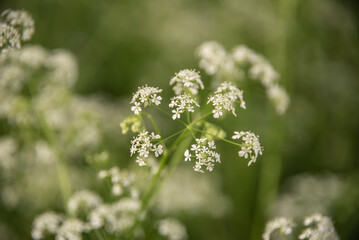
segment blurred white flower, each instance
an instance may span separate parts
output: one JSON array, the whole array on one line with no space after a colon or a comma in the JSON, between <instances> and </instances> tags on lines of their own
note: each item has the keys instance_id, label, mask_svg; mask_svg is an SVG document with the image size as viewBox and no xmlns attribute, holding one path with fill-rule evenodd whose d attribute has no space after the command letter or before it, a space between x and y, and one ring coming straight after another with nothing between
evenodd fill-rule
<instances>
[{"instance_id":1,"label":"blurred white flower","mask_svg":"<svg viewBox=\"0 0 359 240\"><path fill-rule=\"evenodd\" d=\"M1 18L9 25L16 29L21 35L21 39L24 41L30 40L35 30L35 25L34 21L30 15L25 11L21 10L14 10L8 9L4 11L3 11L1 15Z\"/></svg>"},{"instance_id":2,"label":"blurred white flower","mask_svg":"<svg viewBox=\"0 0 359 240\"><path fill-rule=\"evenodd\" d=\"M185 226L177 220L172 218L165 218L167 219L160 220L158 223L158 231L160 235L165 237L169 240L183 240L187 239L187 234Z\"/></svg>"},{"instance_id":3,"label":"blurred white flower","mask_svg":"<svg viewBox=\"0 0 359 240\"><path fill-rule=\"evenodd\" d=\"M304 219L303 224L308 227L299 235L299 239L318 240L339 240L339 238L336 232L332 222L330 218L326 216L322 216L321 214L314 214L310 216L309 216Z\"/></svg>"},{"instance_id":4,"label":"blurred white flower","mask_svg":"<svg viewBox=\"0 0 359 240\"><path fill-rule=\"evenodd\" d=\"M176 95L184 94L184 93L196 95L198 94L198 89L204 89L204 86L201 80L201 78L199 74L194 70L184 69L186 70L181 70L180 72L176 73L174 77L170 80L170 86L174 85L173 87L173 91L174 91Z\"/></svg>"},{"instance_id":5,"label":"blurred white flower","mask_svg":"<svg viewBox=\"0 0 359 240\"><path fill-rule=\"evenodd\" d=\"M217 73L222 66L223 63L226 62L227 56L227 54L225 50L222 46L222 45L215 41L209 41L203 43L197 48L196 53L197 57L200 59L199 64L200 67L205 70L205 72L209 75L213 75Z\"/></svg>"},{"instance_id":6,"label":"blurred white flower","mask_svg":"<svg viewBox=\"0 0 359 240\"><path fill-rule=\"evenodd\" d=\"M34 240L38 240L43 239L49 234L54 235L56 234L64 218L63 216L52 212L46 212L36 217L33 224L31 235Z\"/></svg>"},{"instance_id":7,"label":"blurred white flower","mask_svg":"<svg viewBox=\"0 0 359 240\"><path fill-rule=\"evenodd\" d=\"M288 219L283 217L278 217L273 219L266 224L265 231L262 236L262 239L264 240L268 240L275 239L277 238L271 238L271 236L276 234L279 235L290 235L292 232L293 228L295 225L292 219Z\"/></svg>"},{"instance_id":8,"label":"blurred white flower","mask_svg":"<svg viewBox=\"0 0 359 240\"><path fill-rule=\"evenodd\" d=\"M91 191L85 190L80 191L76 192L69 198L68 203L68 209L70 214L74 216L78 216L78 215L82 210L86 212L87 212L96 207L102 203L102 199L95 193Z\"/></svg>"},{"instance_id":9,"label":"blurred white flower","mask_svg":"<svg viewBox=\"0 0 359 240\"><path fill-rule=\"evenodd\" d=\"M271 86L267 88L267 93L268 97L273 103L275 107L277 113L280 115L284 114L289 106L290 100L288 93L280 86L276 84L275 85L271 85Z\"/></svg>"}]
</instances>

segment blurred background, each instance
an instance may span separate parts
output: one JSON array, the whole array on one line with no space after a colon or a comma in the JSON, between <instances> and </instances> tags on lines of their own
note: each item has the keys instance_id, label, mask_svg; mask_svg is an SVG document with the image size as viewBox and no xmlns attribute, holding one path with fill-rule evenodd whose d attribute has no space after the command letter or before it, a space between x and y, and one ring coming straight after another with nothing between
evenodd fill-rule
<instances>
[{"instance_id":1,"label":"blurred background","mask_svg":"<svg viewBox=\"0 0 359 240\"><path fill-rule=\"evenodd\" d=\"M254 166L248 167L228 145L221 144L223 163L215 169L216 184L228 200L229 210L219 216L181 214L180 218L187 227L190 239L260 239L266 222L273 216L288 216L297 219L319 211L331 217L342 240L359 239L359 75L358 2L354 0L279 1L251 0L209 0L205 1L127 0L116 1L112 0L3 0L0 4L0 9L24 9L32 15L36 24L35 34L30 43L41 45L48 49L64 48L69 50L76 56L79 66L79 77L75 89L78 94L88 96L100 94L118 106L123 113L129 113L128 103L136 88L145 84L159 87L170 93L169 81L176 71L187 68L199 68L194 51L203 41L214 40L222 44L228 51L237 45L244 44L266 57L281 75L281 83L289 93L292 102L285 116L277 116L272 107L265 99L264 91L260 85L252 84L244 85L247 110L240 113L239 119L227 117L222 127L230 132L234 129L252 130L261 136L264 153ZM46 205L24 215L24 208L9 208L3 201L0 205L0 216L1 230L17 239L28 239L32 220L36 214L47 209ZM128 137L120 136L123 140L112 144L120 165L125 165L128 157ZM201 71L204 82L208 83L208 77ZM39 198L46 198L45 194Z\"/></svg>"}]
</instances>

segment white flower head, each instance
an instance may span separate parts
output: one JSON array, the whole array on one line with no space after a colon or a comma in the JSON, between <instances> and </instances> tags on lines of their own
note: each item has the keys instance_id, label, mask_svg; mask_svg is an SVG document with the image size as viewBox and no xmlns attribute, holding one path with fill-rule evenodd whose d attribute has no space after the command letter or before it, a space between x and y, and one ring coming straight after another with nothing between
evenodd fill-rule
<instances>
[{"instance_id":1,"label":"white flower head","mask_svg":"<svg viewBox=\"0 0 359 240\"><path fill-rule=\"evenodd\" d=\"M249 131L246 132L242 131L241 132L235 131L233 137L232 135L232 139L240 139L243 141L241 149L238 153L240 157L244 157L246 159L250 159L248 165L249 167L252 163L256 162L258 155L262 155L263 148L261 146L259 140L259 136Z\"/></svg>"},{"instance_id":2,"label":"white flower head","mask_svg":"<svg viewBox=\"0 0 359 240\"><path fill-rule=\"evenodd\" d=\"M150 156L148 155L152 152L154 153L156 157L160 156L163 152L163 147L162 145L158 143L154 143L155 140L160 140L161 136L157 134L157 135L153 133L149 134L148 131L144 131L140 133L131 141L131 150L130 148L131 155L138 154L136 161L136 162L141 166L147 165L145 161L144 160Z\"/></svg>"},{"instance_id":3,"label":"white flower head","mask_svg":"<svg viewBox=\"0 0 359 240\"><path fill-rule=\"evenodd\" d=\"M203 165L208 171L213 171L215 161L216 162L220 162L220 155L216 152L213 150L217 148L214 142L215 141L209 141L205 138L200 138L202 139L196 139L196 144L192 144L190 150L186 149L185 154L184 152L185 160L186 161L191 161L192 156L196 158L196 162L194 167L194 171L204 173L202 169Z\"/></svg>"},{"instance_id":4,"label":"white flower head","mask_svg":"<svg viewBox=\"0 0 359 240\"><path fill-rule=\"evenodd\" d=\"M104 204L99 206L92 211L89 216L89 222L92 229L98 229L104 226L109 233L122 233L130 228L133 224L135 220L135 214L140 207L140 201L136 199L130 198L122 198L122 199L112 204Z\"/></svg>"},{"instance_id":5,"label":"white flower head","mask_svg":"<svg viewBox=\"0 0 359 240\"><path fill-rule=\"evenodd\" d=\"M172 218L166 218L168 219L164 219L158 222L158 231L161 236L163 236L167 237L168 240L186 240L187 238L187 234L185 226L177 220Z\"/></svg>"},{"instance_id":6,"label":"white flower head","mask_svg":"<svg viewBox=\"0 0 359 240\"><path fill-rule=\"evenodd\" d=\"M332 240L339 240L339 238L336 232L332 222L330 218L326 216L322 216L321 214L314 214L305 218L303 224L308 227L299 235L299 239L304 239L315 240L319 239Z\"/></svg>"},{"instance_id":7,"label":"white flower head","mask_svg":"<svg viewBox=\"0 0 359 240\"><path fill-rule=\"evenodd\" d=\"M180 72L176 73L174 77L170 80L170 86L174 85L173 89L176 95L179 95L185 93L190 93L194 95L198 95L198 89L204 89L204 86L201 80L201 78L199 74L194 70L184 69L186 70L181 70Z\"/></svg>"},{"instance_id":8,"label":"white flower head","mask_svg":"<svg viewBox=\"0 0 359 240\"><path fill-rule=\"evenodd\" d=\"M131 107L131 109L135 114L139 114L142 110L141 106L145 107L152 104L158 105L161 104L162 97L157 94L162 93L162 89L160 89L153 87L149 87L146 85L147 86L139 87L137 92L135 93L134 94L132 99L130 103L135 105Z\"/></svg>"},{"instance_id":9,"label":"white flower head","mask_svg":"<svg viewBox=\"0 0 359 240\"><path fill-rule=\"evenodd\" d=\"M182 94L184 95L179 95L172 98L171 97L171 102L169 105L169 107L174 108L176 108L172 110L173 115L172 117L174 121L176 118L180 118L181 115L179 115L185 112L185 111L190 112L194 112L194 108L195 106L200 107L196 99L194 99L191 95L187 94Z\"/></svg>"},{"instance_id":10,"label":"white flower head","mask_svg":"<svg viewBox=\"0 0 359 240\"><path fill-rule=\"evenodd\" d=\"M223 47L222 45L215 41L207 41L209 42L205 42L198 47L196 51L196 56L200 59L199 64L200 67L209 75L215 75L222 67L223 63L225 63L228 58L227 55L226 51Z\"/></svg>"},{"instance_id":11,"label":"white flower head","mask_svg":"<svg viewBox=\"0 0 359 240\"><path fill-rule=\"evenodd\" d=\"M46 212L36 217L33 223L32 232L31 230L31 235L33 239L38 240L45 238L48 234L55 235L61 223L64 219L65 218L61 215L51 212Z\"/></svg>"},{"instance_id":12,"label":"white flower head","mask_svg":"<svg viewBox=\"0 0 359 240\"><path fill-rule=\"evenodd\" d=\"M82 240L82 233L88 231L88 227L87 224L82 221L78 219L66 219L57 231L57 234L55 240Z\"/></svg>"},{"instance_id":13,"label":"white flower head","mask_svg":"<svg viewBox=\"0 0 359 240\"><path fill-rule=\"evenodd\" d=\"M207 104L211 103L214 107L213 112L212 110L213 116L214 118L218 118L223 115L223 109L230 111L231 111L234 116L236 116L234 104L239 101L241 108L246 109L245 103L243 99L243 91L240 90L230 82L223 82L217 89L214 94L208 98Z\"/></svg>"},{"instance_id":14,"label":"white flower head","mask_svg":"<svg viewBox=\"0 0 359 240\"><path fill-rule=\"evenodd\" d=\"M117 167L112 167L111 169L107 170L103 170L99 172L98 177L102 179L106 178L107 177L109 178L112 184L112 193L116 196L122 196L125 191L129 192L133 189L131 189L135 176L129 172L125 170L121 170Z\"/></svg>"},{"instance_id":15,"label":"white flower head","mask_svg":"<svg viewBox=\"0 0 359 240\"><path fill-rule=\"evenodd\" d=\"M277 84L274 84L267 88L267 94L269 99L271 100L275 107L276 112L280 115L284 114L286 111L289 105L290 99L288 93L281 87Z\"/></svg>"},{"instance_id":16,"label":"white flower head","mask_svg":"<svg viewBox=\"0 0 359 240\"><path fill-rule=\"evenodd\" d=\"M291 234L294 226L295 226L292 220L293 219L288 219L283 217L279 217L270 221L266 224L265 231L262 236L262 239L264 240L268 240L272 239L271 236L273 234L276 232L283 235L287 235Z\"/></svg>"},{"instance_id":17,"label":"white flower head","mask_svg":"<svg viewBox=\"0 0 359 240\"><path fill-rule=\"evenodd\" d=\"M279 79L279 75L270 64L268 61L263 58L262 60L255 63L250 67L249 71L249 75L252 79L257 80L259 80L264 87L268 87L273 84L277 83Z\"/></svg>"},{"instance_id":18,"label":"white flower head","mask_svg":"<svg viewBox=\"0 0 359 240\"><path fill-rule=\"evenodd\" d=\"M251 49L244 45L240 45L232 49L232 57L235 63L240 64L240 65L249 63L252 64L253 64L262 60L263 59L262 56L261 56Z\"/></svg>"},{"instance_id":19,"label":"white flower head","mask_svg":"<svg viewBox=\"0 0 359 240\"><path fill-rule=\"evenodd\" d=\"M35 30L34 24L34 20L32 18L26 11L20 10L15 10L7 9L1 14L1 18L9 25L16 29L20 34L21 32L21 39L24 41L30 40Z\"/></svg>"},{"instance_id":20,"label":"white flower head","mask_svg":"<svg viewBox=\"0 0 359 240\"><path fill-rule=\"evenodd\" d=\"M74 216L77 216L80 211L83 210L87 211L92 209L96 207L102 203L102 199L95 193L91 191L85 190L84 190L76 192L69 200L68 203L68 209L70 213Z\"/></svg>"},{"instance_id":21,"label":"white flower head","mask_svg":"<svg viewBox=\"0 0 359 240\"><path fill-rule=\"evenodd\" d=\"M14 49L19 49L21 46L20 35L16 29L6 24L0 23L0 53L7 53Z\"/></svg>"}]
</instances>

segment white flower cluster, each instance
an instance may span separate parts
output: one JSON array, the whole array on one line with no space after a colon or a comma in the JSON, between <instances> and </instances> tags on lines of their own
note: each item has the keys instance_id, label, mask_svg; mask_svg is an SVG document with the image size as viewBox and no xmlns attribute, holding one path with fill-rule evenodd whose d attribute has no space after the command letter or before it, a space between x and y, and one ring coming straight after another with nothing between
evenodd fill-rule
<instances>
[{"instance_id":1,"label":"white flower cluster","mask_svg":"<svg viewBox=\"0 0 359 240\"><path fill-rule=\"evenodd\" d=\"M18 144L16 140L10 137L1 137L0 140L0 167L4 169L2 170L7 170L15 165L16 158L14 157L18 150Z\"/></svg>"},{"instance_id":2,"label":"white flower cluster","mask_svg":"<svg viewBox=\"0 0 359 240\"><path fill-rule=\"evenodd\" d=\"M81 211L85 211L86 212L96 207L101 204L102 204L102 199L95 193L91 191L87 190L84 190L74 193L68 201L68 209L70 214L74 216L78 216L78 215Z\"/></svg>"},{"instance_id":3,"label":"white flower cluster","mask_svg":"<svg viewBox=\"0 0 359 240\"><path fill-rule=\"evenodd\" d=\"M157 105L161 104L162 97L157 94L162 93L162 89L159 89L154 87L142 86L144 87L139 87L137 92L134 94L132 99L130 103L135 105L131 107L131 109L135 114L139 114L142 110L141 105L145 107L151 104L153 104Z\"/></svg>"},{"instance_id":4,"label":"white flower cluster","mask_svg":"<svg viewBox=\"0 0 359 240\"><path fill-rule=\"evenodd\" d=\"M330 218L326 216L322 216L321 214L314 214L305 218L303 224L308 227L299 235L299 239L320 240L339 240L339 238L336 232L332 222Z\"/></svg>"},{"instance_id":5,"label":"white flower cluster","mask_svg":"<svg viewBox=\"0 0 359 240\"><path fill-rule=\"evenodd\" d=\"M270 85L267 90L267 95L269 99L273 102L277 113L281 115L285 113L289 105L290 100L289 97L288 93L281 87L277 84L272 84L274 85Z\"/></svg>"},{"instance_id":6,"label":"white flower cluster","mask_svg":"<svg viewBox=\"0 0 359 240\"><path fill-rule=\"evenodd\" d=\"M4 11L1 15L0 26L0 52L5 53L9 52L13 49L17 49L21 47L21 40L24 41L30 40L34 32L34 21L28 13L24 11L16 11L8 9Z\"/></svg>"},{"instance_id":7,"label":"white flower cluster","mask_svg":"<svg viewBox=\"0 0 359 240\"><path fill-rule=\"evenodd\" d=\"M6 53L12 50L13 49L19 49L21 46L20 36L17 30L10 26L6 24L0 23L0 47L1 53Z\"/></svg>"},{"instance_id":8,"label":"white flower cluster","mask_svg":"<svg viewBox=\"0 0 359 240\"><path fill-rule=\"evenodd\" d=\"M55 240L82 240L82 233L87 233L92 230L96 230L105 226L107 232L112 234L123 233L131 227L134 223L136 214L140 207L141 202L137 199L129 198L123 198L116 202L109 204L104 204L96 199L96 205L94 203L92 194L91 200L82 198L76 202L83 202L85 201L89 204L91 204L91 208L87 215L86 221L83 221L77 218L66 218L65 216L51 212L44 213L38 216L34 221L31 235L34 240L48 239L49 236L55 236Z\"/></svg>"},{"instance_id":9,"label":"white flower cluster","mask_svg":"<svg viewBox=\"0 0 359 240\"><path fill-rule=\"evenodd\" d=\"M196 53L197 57L200 58L199 65L208 75L213 75L217 73L225 61L227 57L227 54L225 49L218 42L214 41L209 41L202 44L197 48Z\"/></svg>"},{"instance_id":10,"label":"white flower cluster","mask_svg":"<svg viewBox=\"0 0 359 240\"><path fill-rule=\"evenodd\" d=\"M295 225L292 219L288 219L283 217L279 217L270 221L266 224L265 231L262 236L262 239L265 240L278 239L276 238L270 238L275 234L284 235L288 235L292 233L293 228Z\"/></svg>"},{"instance_id":11,"label":"white flower cluster","mask_svg":"<svg viewBox=\"0 0 359 240\"><path fill-rule=\"evenodd\" d=\"M131 155L138 154L136 162L141 166L147 165L144 161L144 159L148 158L151 151L152 152L153 152L155 156L156 157L160 156L163 152L163 147L161 144L157 144L151 143L155 140L160 140L161 136L157 134L157 135L153 133L149 134L148 131L144 131L140 133L131 141L131 150L130 148Z\"/></svg>"},{"instance_id":12,"label":"white flower cluster","mask_svg":"<svg viewBox=\"0 0 359 240\"><path fill-rule=\"evenodd\" d=\"M224 80L234 80L243 78L243 70L238 68L233 60L231 55L227 53L225 49L217 42L213 41L205 42L198 47L196 51L196 56L200 59L199 66L209 75L214 77L214 81L212 82L212 86L218 86Z\"/></svg>"},{"instance_id":13,"label":"white flower cluster","mask_svg":"<svg viewBox=\"0 0 359 240\"><path fill-rule=\"evenodd\" d=\"M21 39L24 41L30 40L31 38L34 33L34 21L30 15L26 12L22 10L18 11L7 9L1 14L1 18L3 18L4 19L6 23L15 28L18 29L21 34Z\"/></svg>"},{"instance_id":14,"label":"white flower cluster","mask_svg":"<svg viewBox=\"0 0 359 240\"><path fill-rule=\"evenodd\" d=\"M166 237L169 240L186 240L187 238L187 234L185 226L184 226L177 220L172 218L169 218L161 220L158 223L158 233L162 236Z\"/></svg>"},{"instance_id":15,"label":"white flower cluster","mask_svg":"<svg viewBox=\"0 0 359 240\"><path fill-rule=\"evenodd\" d=\"M54 50L50 57L49 56L44 64L50 70L48 77L50 80L60 84L66 87L72 87L77 80L78 74L78 66L77 61L74 55L70 52L66 50Z\"/></svg>"},{"instance_id":16,"label":"white flower cluster","mask_svg":"<svg viewBox=\"0 0 359 240\"><path fill-rule=\"evenodd\" d=\"M112 194L116 195L117 196L121 196L125 191L130 191L131 197L135 198L139 195L138 194L136 190L132 188L130 189L131 186L134 180L134 175L129 172L125 170L121 170L117 167L112 167L111 169L107 170L102 170L98 173L99 178L103 179L109 177L111 181L112 185Z\"/></svg>"},{"instance_id":17,"label":"white flower cluster","mask_svg":"<svg viewBox=\"0 0 359 240\"><path fill-rule=\"evenodd\" d=\"M130 228L133 224L135 220L135 213L139 210L140 206L140 201L136 199L128 198L123 198L115 203L109 204L104 204L99 206L92 211L89 216L89 224L92 229L98 229L105 226L107 232L114 233L122 233Z\"/></svg>"},{"instance_id":18,"label":"white flower cluster","mask_svg":"<svg viewBox=\"0 0 359 240\"><path fill-rule=\"evenodd\" d=\"M243 142L241 149L238 153L240 157L244 157L246 159L250 159L248 166L250 166L254 161L255 163L258 156L258 155L262 155L262 151L263 149L260 144L259 140L259 136L249 131L246 132L242 131L241 132L235 131L233 137L232 135L232 139L241 139Z\"/></svg>"},{"instance_id":19,"label":"white flower cluster","mask_svg":"<svg viewBox=\"0 0 359 240\"><path fill-rule=\"evenodd\" d=\"M236 116L234 104L239 100L241 108L246 109L245 103L243 99L243 91L240 90L230 82L223 82L217 89L214 94L214 95L209 97L208 100L207 104L212 103L214 107L214 110L212 111L213 115L214 118L218 118L223 115L223 109L230 111L231 111L234 116Z\"/></svg>"},{"instance_id":20,"label":"white flower cluster","mask_svg":"<svg viewBox=\"0 0 359 240\"><path fill-rule=\"evenodd\" d=\"M193 155L196 159L197 160L193 169L197 172L205 173L202 169L202 166L205 166L207 171L212 171L214 167L214 163L216 162L220 162L220 155L216 152L213 150L217 148L214 142L215 141L207 141L207 138L202 138L200 139L196 139L196 144L192 144L190 150L186 149L185 154L184 152L185 160L186 161L191 161L192 157L192 153Z\"/></svg>"},{"instance_id":21,"label":"white flower cluster","mask_svg":"<svg viewBox=\"0 0 359 240\"><path fill-rule=\"evenodd\" d=\"M193 112L194 112L194 108L195 106L200 107L196 99L192 98L192 96L188 94L182 94L184 95L179 95L171 98L171 102L169 105L170 108L176 108L172 110L173 116L172 115L173 120L178 119L180 118L182 113L184 113L184 111Z\"/></svg>"},{"instance_id":22,"label":"white flower cluster","mask_svg":"<svg viewBox=\"0 0 359 240\"><path fill-rule=\"evenodd\" d=\"M185 93L190 93L194 95L198 94L198 89L204 89L204 86L201 80L201 78L199 74L194 70L184 69L186 70L181 70L180 72L176 73L174 77L170 80L170 86L175 85L173 86L173 90L177 96L178 95Z\"/></svg>"},{"instance_id":23,"label":"white flower cluster","mask_svg":"<svg viewBox=\"0 0 359 240\"><path fill-rule=\"evenodd\" d=\"M55 240L82 240L82 234L83 232L87 232L89 229L87 224L82 221L78 219L66 219L58 229L57 228Z\"/></svg>"},{"instance_id":24,"label":"white flower cluster","mask_svg":"<svg viewBox=\"0 0 359 240\"><path fill-rule=\"evenodd\" d=\"M278 84L279 80L279 75L265 58L247 47L242 45L241 45L233 49L232 54L234 61L240 65L249 65L249 75L252 79L259 80L264 87L265 87L268 98L272 101L275 107L277 113L281 115L284 114L288 107L289 103L289 97L287 92Z\"/></svg>"},{"instance_id":25,"label":"white flower cluster","mask_svg":"<svg viewBox=\"0 0 359 240\"><path fill-rule=\"evenodd\" d=\"M47 212L40 215L34 220L33 227L31 234L32 238L36 240L44 239L48 234L56 234L57 231L64 218L63 216L52 212Z\"/></svg>"},{"instance_id":26,"label":"white flower cluster","mask_svg":"<svg viewBox=\"0 0 359 240\"><path fill-rule=\"evenodd\" d=\"M232 81L237 79L241 79L244 75L244 70L249 69L248 74L250 78L261 81L259 82L265 87L268 98L273 103L278 114L284 114L289 104L289 97L287 93L279 84L279 75L265 58L251 49L243 45L240 45L234 48L231 53L227 53L225 49L218 43L214 41L206 42L199 46L196 52L200 60L198 65L205 70L208 75L214 75L215 79L223 81L223 79Z\"/></svg>"}]
</instances>

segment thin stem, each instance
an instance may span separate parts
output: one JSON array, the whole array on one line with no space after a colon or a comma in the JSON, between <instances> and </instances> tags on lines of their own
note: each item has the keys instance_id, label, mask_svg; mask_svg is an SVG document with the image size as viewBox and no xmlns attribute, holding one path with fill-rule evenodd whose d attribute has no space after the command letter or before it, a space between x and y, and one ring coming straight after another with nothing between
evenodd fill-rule
<instances>
[{"instance_id":1,"label":"thin stem","mask_svg":"<svg viewBox=\"0 0 359 240\"><path fill-rule=\"evenodd\" d=\"M169 136L164 139L160 140L159 143L162 143L179 134L185 131L187 129L183 129Z\"/></svg>"},{"instance_id":2,"label":"thin stem","mask_svg":"<svg viewBox=\"0 0 359 240\"><path fill-rule=\"evenodd\" d=\"M210 133L208 133L202 130L195 128L191 128L194 130L205 134L210 135L221 140L234 145L242 147L243 145L244 144L237 143L233 141L220 137L216 135L214 135Z\"/></svg>"},{"instance_id":3,"label":"thin stem","mask_svg":"<svg viewBox=\"0 0 359 240\"><path fill-rule=\"evenodd\" d=\"M156 123L151 115L144 111L143 112L143 113L151 122L153 126L154 127L157 134L161 135L160 132L160 131Z\"/></svg>"},{"instance_id":4,"label":"thin stem","mask_svg":"<svg viewBox=\"0 0 359 240\"><path fill-rule=\"evenodd\" d=\"M71 185L66 164L65 157L62 152L58 147L58 145L55 139L55 135L53 131L47 124L42 114L38 112L32 104L32 110L34 114L39 121L42 130L46 139L53 151L56 156L56 166L57 172L60 188L63 204L66 213L67 211L68 213L67 204L68 200L71 194ZM27 85L29 91L32 96L33 96L31 86Z\"/></svg>"},{"instance_id":5,"label":"thin stem","mask_svg":"<svg viewBox=\"0 0 359 240\"><path fill-rule=\"evenodd\" d=\"M192 124L194 124L202 120L213 113L210 112L206 114L193 121Z\"/></svg>"},{"instance_id":6,"label":"thin stem","mask_svg":"<svg viewBox=\"0 0 359 240\"><path fill-rule=\"evenodd\" d=\"M164 114L168 116L172 119L172 115L168 113L161 108L157 106L154 106L155 108ZM183 121L179 119L176 119L176 120L186 126L188 126L186 125L188 124Z\"/></svg>"}]
</instances>

